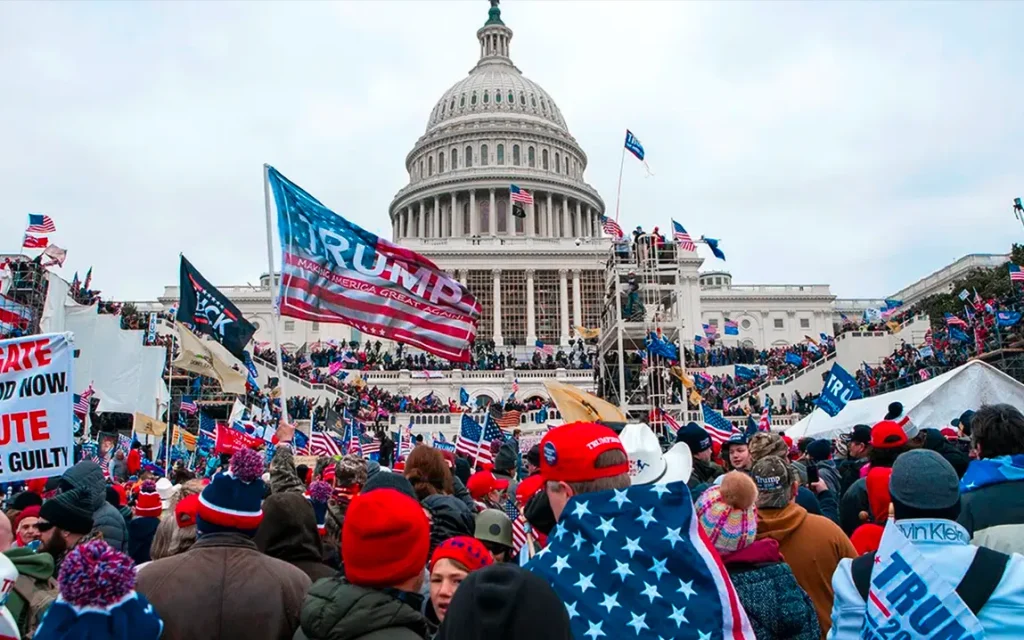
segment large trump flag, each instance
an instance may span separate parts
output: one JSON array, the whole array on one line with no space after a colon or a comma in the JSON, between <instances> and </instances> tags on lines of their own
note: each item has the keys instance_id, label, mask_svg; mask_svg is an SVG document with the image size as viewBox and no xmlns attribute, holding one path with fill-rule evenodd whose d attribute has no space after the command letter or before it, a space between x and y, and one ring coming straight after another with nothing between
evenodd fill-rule
<instances>
[{"instance_id":1,"label":"large trump flag","mask_svg":"<svg viewBox=\"0 0 1024 640\"><path fill-rule=\"evenodd\" d=\"M466 288L423 256L393 244L365 230L336 214L271 167L267 167L267 179L274 193L282 252L282 275L278 300L281 315L305 320L346 324L368 334L410 344L451 361L468 362L481 307Z\"/></svg>"}]
</instances>

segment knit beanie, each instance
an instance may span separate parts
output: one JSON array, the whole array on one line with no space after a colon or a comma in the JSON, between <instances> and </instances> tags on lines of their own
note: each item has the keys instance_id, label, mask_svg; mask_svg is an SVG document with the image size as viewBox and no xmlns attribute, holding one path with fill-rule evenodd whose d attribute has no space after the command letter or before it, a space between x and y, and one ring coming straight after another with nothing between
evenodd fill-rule
<instances>
[{"instance_id":1,"label":"knit beanie","mask_svg":"<svg viewBox=\"0 0 1024 640\"><path fill-rule=\"evenodd\" d=\"M436 640L462 640L466 638L486 638L490 640L511 640L525 638L533 640L571 640L573 636L566 606L546 580L537 574L511 563L497 563L472 573L460 584L452 599ZM623 634L609 634L609 637L628 637Z\"/></svg>"},{"instance_id":2,"label":"knit beanie","mask_svg":"<svg viewBox=\"0 0 1024 640\"><path fill-rule=\"evenodd\" d=\"M97 638L116 640L154 640L160 637L164 625L158 614L143 596L135 591L135 569L130 557L113 549L101 540L94 540L74 547L63 561L58 578L60 595L48 609L33 637L37 640L75 640Z\"/></svg>"},{"instance_id":3,"label":"knit beanie","mask_svg":"<svg viewBox=\"0 0 1024 640\"><path fill-rule=\"evenodd\" d=\"M494 560L492 555L479 539L467 536L456 536L445 541L436 548L430 559L429 570L432 572L437 562L442 559L448 559L453 560L464 566L467 570L471 572L493 564Z\"/></svg>"},{"instance_id":4,"label":"knit beanie","mask_svg":"<svg viewBox=\"0 0 1024 640\"><path fill-rule=\"evenodd\" d=\"M10 509L23 510L31 506L41 506L43 502L41 495L32 491L24 491L14 496L10 504Z\"/></svg>"},{"instance_id":5,"label":"knit beanie","mask_svg":"<svg viewBox=\"0 0 1024 640\"><path fill-rule=\"evenodd\" d=\"M200 536L205 534L231 532L254 536L262 519L262 502L265 486L260 477L263 470L263 456L251 449L240 449L231 457L228 471L216 474L211 482L199 496L197 531Z\"/></svg>"},{"instance_id":6,"label":"knit beanie","mask_svg":"<svg viewBox=\"0 0 1024 640\"><path fill-rule=\"evenodd\" d=\"M325 534L325 523L328 506L328 502L332 494L332 488L329 483L321 481L315 481L309 487L307 495L313 509L319 534L322 536Z\"/></svg>"},{"instance_id":7,"label":"knit beanie","mask_svg":"<svg viewBox=\"0 0 1024 640\"><path fill-rule=\"evenodd\" d=\"M44 520L65 531L78 534L87 534L93 529L93 512L88 508L89 500L88 494L83 487L59 493L52 498L44 502L40 509L39 517Z\"/></svg>"},{"instance_id":8,"label":"knit beanie","mask_svg":"<svg viewBox=\"0 0 1024 640\"><path fill-rule=\"evenodd\" d=\"M355 485L361 487L366 484L368 474L366 460L360 456L354 455L345 455L335 466L335 483L338 487Z\"/></svg>"},{"instance_id":9,"label":"knit beanie","mask_svg":"<svg viewBox=\"0 0 1024 640\"><path fill-rule=\"evenodd\" d=\"M152 517L159 518L163 510L160 495L157 493L155 481L148 480L142 483L134 511L136 517Z\"/></svg>"},{"instance_id":10,"label":"knit beanie","mask_svg":"<svg viewBox=\"0 0 1024 640\"><path fill-rule=\"evenodd\" d=\"M413 486L403 474L383 470L368 479L366 484L363 488L362 493L366 493L373 490L382 489L394 489L406 495L415 500L417 499Z\"/></svg>"},{"instance_id":11,"label":"knit beanie","mask_svg":"<svg viewBox=\"0 0 1024 640\"><path fill-rule=\"evenodd\" d=\"M711 543L722 553L735 552L748 546L754 542L757 531L757 513L755 504L757 496L757 489L752 479L744 473L733 471L725 475L720 485L711 487L698 498L695 508L699 522Z\"/></svg>"},{"instance_id":12,"label":"knit beanie","mask_svg":"<svg viewBox=\"0 0 1024 640\"><path fill-rule=\"evenodd\" d=\"M342 526L341 554L346 578L353 585L369 587L394 587L420 574L426 566L430 548L430 525L421 505L415 500L393 489L379 489L357 495L352 499Z\"/></svg>"},{"instance_id":13,"label":"knit beanie","mask_svg":"<svg viewBox=\"0 0 1024 640\"><path fill-rule=\"evenodd\" d=\"M676 433L676 442L685 442L690 449L692 454L696 455L712 447L712 441L707 431L695 422L689 422Z\"/></svg>"},{"instance_id":14,"label":"knit beanie","mask_svg":"<svg viewBox=\"0 0 1024 640\"><path fill-rule=\"evenodd\" d=\"M806 453L814 462L822 462L827 460L832 456L831 441L826 439L816 439L807 446Z\"/></svg>"}]
</instances>

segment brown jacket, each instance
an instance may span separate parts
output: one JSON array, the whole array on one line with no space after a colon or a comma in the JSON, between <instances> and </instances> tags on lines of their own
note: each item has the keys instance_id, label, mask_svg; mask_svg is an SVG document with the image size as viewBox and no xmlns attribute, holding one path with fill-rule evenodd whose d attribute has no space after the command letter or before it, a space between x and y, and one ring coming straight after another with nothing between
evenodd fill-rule
<instances>
[{"instance_id":1,"label":"brown jacket","mask_svg":"<svg viewBox=\"0 0 1024 640\"><path fill-rule=\"evenodd\" d=\"M222 638L244 638L248 640L288 640L299 626L299 616L303 599L312 582L306 574L292 565L260 553L251 539L240 534L221 533L201 536L187 552L152 562L138 572L136 589L150 601L165 623L162 640L218 640Z\"/></svg>"},{"instance_id":2,"label":"brown jacket","mask_svg":"<svg viewBox=\"0 0 1024 640\"><path fill-rule=\"evenodd\" d=\"M809 595L817 614L823 640L830 629L833 600L832 577L841 559L857 557L855 549L845 533L834 523L825 517L810 514L802 507L793 502L782 509L759 509L757 539L771 538L779 542L779 548L799 584Z\"/></svg>"}]
</instances>

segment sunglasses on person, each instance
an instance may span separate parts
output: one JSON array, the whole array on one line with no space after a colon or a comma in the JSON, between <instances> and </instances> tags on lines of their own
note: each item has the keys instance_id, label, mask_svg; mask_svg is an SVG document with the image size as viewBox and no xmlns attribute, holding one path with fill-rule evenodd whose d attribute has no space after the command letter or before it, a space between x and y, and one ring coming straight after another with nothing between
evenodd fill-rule
<instances>
[{"instance_id":1,"label":"sunglasses on person","mask_svg":"<svg viewBox=\"0 0 1024 640\"><path fill-rule=\"evenodd\" d=\"M44 532L49 530L55 527L53 523L41 520L38 520L35 526L40 532Z\"/></svg>"}]
</instances>

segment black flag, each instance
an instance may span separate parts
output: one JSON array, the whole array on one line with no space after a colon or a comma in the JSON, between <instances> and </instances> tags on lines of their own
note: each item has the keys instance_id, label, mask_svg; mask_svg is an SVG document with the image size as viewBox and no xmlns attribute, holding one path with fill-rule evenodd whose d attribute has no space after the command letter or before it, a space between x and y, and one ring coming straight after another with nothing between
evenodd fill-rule
<instances>
[{"instance_id":1,"label":"black flag","mask_svg":"<svg viewBox=\"0 0 1024 640\"><path fill-rule=\"evenodd\" d=\"M240 360L244 359L243 351L255 332L255 327L245 319L239 309L218 290L212 285L182 256L180 267L180 298L176 320L192 324L197 332L211 335Z\"/></svg>"}]
</instances>

